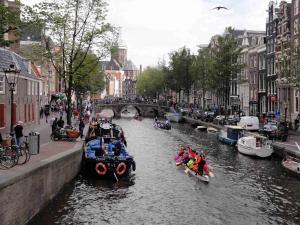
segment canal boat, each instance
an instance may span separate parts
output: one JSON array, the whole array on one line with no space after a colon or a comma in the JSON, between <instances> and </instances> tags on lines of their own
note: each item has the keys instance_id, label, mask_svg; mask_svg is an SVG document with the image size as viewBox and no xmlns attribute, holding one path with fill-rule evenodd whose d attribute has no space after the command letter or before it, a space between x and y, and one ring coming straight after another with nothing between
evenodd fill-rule
<instances>
[{"instance_id":1,"label":"canal boat","mask_svg":"<svg viewBox=\"0 0 300 225\"><path fill-rule=\"evenodd\" d=\"M210 182L210 178L209 175L203 174L205 175L200 175L200 174L195 172L186 166L185 167L185 173L187 173L187 174L196 178L200 180L208 183Z\"/></svg>"},{"instance_id":2,"label":"canal boat","mask_svg":"<svg viewBox=\"0 0 300 225\"><path fill-rule=\"evenodd\" d=\"M267 138L262 136L257 135L255 136L251 136L241 137L238 141L237 145L238 147L238 151L243 154L256 157L265 158L271 156L273 152L273 147L272 149L271 143Z\"/></svg>"},{"instance_id":3,"label":"canal boat","mask_svg":"<svg viewBox=\"0 0 300 225\"><path fill-rule=\"evenodd\" d=\"M207 133L210 134L217 134L219 131L216 129L212 127L208 127L207 129Z\"/></svg>"},{"instance_id":4,"label":"canal boat","mask_svg":"<svg viewBox=\"0 0 300 225\"><path fill-rule=\"evenodd\" d=\"M196 130L201 131L207 131L207 127L203 126L198 126L197 125Z\"/></svg>"},{"instance_id":5,"label":"canal boat","mask_svg":"<svg viewBox=\"0 0 300 225\"><path fill-rule=\"evenodd\" d=\"M166 130L170 130L171 128L171 124L167 122L158 121L154 121L153 127L154 126L156 128L158 128Z\"/></svg>"},{"instance_id":6,"label":"canal boat","mask_svg":"<svg viewBox=\"0 0 300 225\"><path fill-rule=\"evenodd\" d=\"M86 138L85 142L83 157L83 169L97 175L101 177L106 177L110 176L115 178L117 181L119 177L126 176L130 174L132 170L135 171L136 167L135 161L133 156L129 154L126 144L126 142L123 131L121 127L105 120L104 121L100 120L96 126L90 127L89 132Z\"/></svg>"},{"instance_id":7,"label":"canal boat","mask_svg":"<svg viewBox=\"0 0 300 225\"><path fill-rule=\"evenodd\" d=\"M290 156L288 156L281 162L283 163L281 163L284 168L289 172L295 175L300 176L300 159L295 158Z\"/></svg>"},{"instance_id":8,"label":"canal boat","mask_svg":"<svg viewBox=\"0 0 300 225\"><path fill-rule=\"evenodd\" d=\"M232 146L236 146L238 139L242 137L243 136L243 132L241 131L245 130L241 127L239 126L226 126L226 130L221 130L218 136L218 140L221 142Z\"/></svg>"}]
</instances>

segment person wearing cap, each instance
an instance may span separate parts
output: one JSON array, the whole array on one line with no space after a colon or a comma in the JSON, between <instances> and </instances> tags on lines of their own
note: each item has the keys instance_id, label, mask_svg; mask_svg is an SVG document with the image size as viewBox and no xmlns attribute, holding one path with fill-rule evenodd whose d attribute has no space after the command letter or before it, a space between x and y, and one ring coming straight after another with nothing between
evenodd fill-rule
<instances>
[{"instance_id":1,"label":"person wearing cap","mask_svg":"<svg viewBox=\"0 0 300 225\"><path fill-rule=\"evenodd\" d=\"M20 146L22 144L23 132L23 128L22 123L23 125L22 121L18 121L15 127L14 128L15 135L16 141L16 145Z\"/></svg>"}]
</instances>

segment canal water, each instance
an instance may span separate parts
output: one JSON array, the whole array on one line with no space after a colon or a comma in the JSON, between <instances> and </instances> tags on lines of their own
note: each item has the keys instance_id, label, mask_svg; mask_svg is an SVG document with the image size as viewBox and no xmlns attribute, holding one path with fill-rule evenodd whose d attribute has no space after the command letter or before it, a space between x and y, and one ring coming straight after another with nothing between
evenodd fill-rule
<instances>
[{"instance_id":1,"label":"canal water","mask_svg":"<svg viewBox=\"0 0 300 225\"><path fill-rule=\"evenodd\" d=\"M80 175L65 187L55 199L39 214L28 224L33 225L76 224L124 224L129 225L152 224L211 224L233 225L276 224L300 224L300 179L288 175L280 164L280 160L274 157L266 160L255 159L239 154L236 149L218 143L215 136L195 131L189 124L172 124L173 128L168 131L153 128L153 120L147 119L140 121L132 119L121 119L114 122L123 127L128 143L128 148L135 158L137 165L137 170L128 178L117 182L91 178ZM187 144L193 148L209 150L208 160L214 169L215 177L207 184L185 174L182 168L176 168L173 159L180 143Z\"/></svg>"}]
</instances>

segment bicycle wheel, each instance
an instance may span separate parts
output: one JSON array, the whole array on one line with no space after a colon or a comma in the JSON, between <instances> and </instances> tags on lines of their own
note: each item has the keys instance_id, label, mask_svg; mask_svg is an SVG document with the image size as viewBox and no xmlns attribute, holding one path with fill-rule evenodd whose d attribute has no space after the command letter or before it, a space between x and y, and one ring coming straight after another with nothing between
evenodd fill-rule
<instances>
[{"instance_id":1,"label":"bicycle wheel","mask_svg":"<svg viewBox=\"0 0 300 225\"><path fill-rule=\"evenodd\" d=\"M6 168L11 168L17 164L18 160L18 155L16 151L15 151L10 147L6 147L4 150L4 151L1 157L1 165Z\"/></svg>"},{"instance_id":2,"label":"bicycle wheel","mask_svg":"<svg viewBox=\"0 0 300 225\"><path fill-rule=\"evenodd\" d=\"M21 148L24 154L25 152L26 156L26 159L24 163L23 164L29 161L31 156L30 152L29 151L28 144L27 143L23 143L21 147Z\"/></svg>"},{"instance_id":3,"label":"bicycle wheel","mask_svg":"<svg viewBox=\"0 0 300 225\"><path fill-rule=\"evenodd\" d=\"M27 162L28 155L25 149L23 148L19 148L18 154L19 160L18 158L18 163L19 165L24 164Z\"/></svg>"}]
</instances>

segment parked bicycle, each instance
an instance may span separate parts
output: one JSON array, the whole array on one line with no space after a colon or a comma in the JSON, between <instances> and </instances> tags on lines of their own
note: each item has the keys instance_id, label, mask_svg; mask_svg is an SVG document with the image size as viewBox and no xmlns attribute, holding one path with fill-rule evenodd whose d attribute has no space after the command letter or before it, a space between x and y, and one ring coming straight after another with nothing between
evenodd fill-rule
<instances>
[{"instance_id":1,"label":"parked bicycle","mask_svg":"<svg viewBox=\"0 0 300 225\"><path fill-rule=\"evenodd\" d=\"M18 161L18 155L16 151L12 148L7 146L0 146L0 163L1 167L6 169L11 168L14 166L15 166Z\"/></svg>"}]
</instances>

